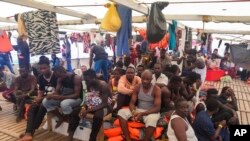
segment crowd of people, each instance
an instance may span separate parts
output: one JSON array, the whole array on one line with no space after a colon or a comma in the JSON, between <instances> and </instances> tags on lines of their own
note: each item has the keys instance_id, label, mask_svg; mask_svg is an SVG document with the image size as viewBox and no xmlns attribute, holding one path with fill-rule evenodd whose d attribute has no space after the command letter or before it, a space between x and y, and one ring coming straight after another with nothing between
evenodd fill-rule
<instances>
[{"instance_id":1,"label":"crowd of people","mask_svg":"<svg viewBox=\"0 0 250 141\"><path fill-rule=\"evenodd\" d=\"M68 134L69 140L73 140L74 131L75 132L80 120L85 118L88 113L93 114L92 130L90 136L90 141L96 141L98 133L103 123L103 117L111 113L113 117L119 119L124 139L128 141L132 140L130 136L130 132L128 128L128 121L135 121L145 123L145 128L144 141L150 141L157 126L161 126L165 129L163 133L170 141L180 141L184 140L191 141L209 141L213 140L228 141L229 137L228 125L239 124L238 118L236 112L238 110L236 97L233 90L229 87L224 87L218 96L218 90L211 88L206 91L206 97L203 102L199 100L199 96L198 92L205 80L207 67L206 62L203 58L198 56L195 50L186 50L184 54L179 58L173 58L167 53L166 49L161 49L158 57L155 50L150 49L148 54L142 54L139 48L131 53L136 53L136 57L127 56L118 60L115 64L109 63L108 57L103 47L93 44L90 55L90 69L84 68L81 75L68 71L60 65L51 66L51 62L46 56L41 56L37 65L39 69L40 75L36 77L32 75L27 67L20 67L19 72L19 76L16 77L12 74L6 72L2 65L0 75L3 82L0 87L4 97L8 100L14 103L17 110L17 116L16 121L19 122L24 118L25 104L28 103L31 105L28 112L27 125L25 133L21 135L19 141L31 141L36 130L41 124L46 113L50 112L59 118L55 128L58 128L65 121L69 121ZM172 59L177 61L178 65L182 62L183 66L182 70L176 65L172 64ZM86 90L83 88L82 81L86 83Z\"/></svg>"}]
</instances>

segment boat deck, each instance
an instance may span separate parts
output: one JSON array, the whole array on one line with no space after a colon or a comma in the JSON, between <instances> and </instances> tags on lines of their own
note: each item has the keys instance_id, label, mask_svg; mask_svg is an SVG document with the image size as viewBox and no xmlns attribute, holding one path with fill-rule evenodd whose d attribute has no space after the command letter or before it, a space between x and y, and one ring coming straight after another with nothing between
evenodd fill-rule
<instances>
[{"instance_id":1,"label":"boat deck","mask_svg":"<svg viewBox=\"0 0 250 141\"><path fill-rule=\"evenodd\" d=\"M12 104L6 101L0 96L0 104L2 108L2 111L0 111L0 140L3 141L14 141L18 139L19 135L25 131L26 126L26 122L24 119L22 122L18 123L15 122L15 114L12 108ZM247 84L242 81L238 80L232 80L234 81L230 83L214 82L206 82L207 84L211 84L213 85L221 91L221 89L225 86L229 86L234 89L236 96L238 100L239 111L237 111L240 121L241 124L250 124L250 85ZM61 135L57 133L51 132L48 131L41 128L37 130L36 135L35 133L34 141L61 141L66 140L66 136Z\"/></svg>"}]
</instances>

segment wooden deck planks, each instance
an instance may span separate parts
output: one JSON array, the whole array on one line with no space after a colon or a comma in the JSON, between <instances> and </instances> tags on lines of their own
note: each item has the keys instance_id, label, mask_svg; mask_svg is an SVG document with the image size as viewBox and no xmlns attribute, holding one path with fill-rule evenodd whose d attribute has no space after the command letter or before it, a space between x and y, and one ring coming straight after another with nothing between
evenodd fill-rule
<instances>
[{"instance_id":1,"label":"wooden deck planks","mask_svg":"<svg viewBox=\"0 0 250 141\"><path fill-rule=\"evenodd\" d=\"M26 125L26 120L21 121L20 123L16 123L15 119L16 119L15 113L12 108L13 104L9 104L11 103L5 101L4 99L3 101L1 95L0 98L0 104L3 109L0 113L1 120L0 121L0 141L15 141L18 139L19 135L25 131ZM36 133L34 138L33 141L62 141L66 140L66 136L53 132L49 132L49 131L43 129L39 129ZM76 140L74 141L78 141L80 140Z\"/></svg>"},{"instance_id":2,"label":"wooden deck planks","mask_svg":"<svg viewBox=\"0 0 250 141\"><path fill-rule=\"evenodd\" d=\"M249 85L244 82L240 80L236 80L236 79L231 83L213 82L205 82L205 84L209 85L213 85L214 87L218 89L219 93L221 92L222 88L226 86L230 86L234 91L237 99L238 99L238 103L239 111L237 111L238 117L239 115L240 123L241 124L250 124L250 85Z\"/></svg>"}]
</instances>

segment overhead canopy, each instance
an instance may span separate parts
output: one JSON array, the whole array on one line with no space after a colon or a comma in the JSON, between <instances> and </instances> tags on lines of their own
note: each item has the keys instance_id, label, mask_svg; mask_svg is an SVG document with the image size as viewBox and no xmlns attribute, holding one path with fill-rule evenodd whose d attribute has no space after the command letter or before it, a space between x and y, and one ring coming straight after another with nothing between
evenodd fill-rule
<instances>
[{"instance_id":1,"label":"overhead canopy","mask_svg":"<svg viewBox=\"0 0 250 141\"><path fill-rule=\"evenodd\" d=\"M163 12L166 16L167 20L175 19L176 20L183 25L185 25L194 29L203 29L208 32L213 32L228 34L250 34L250 14L249 9L250 5L250 1L240 0L167 0L170 2L169 6L164 9ZM137 17L137 23L138 21L138 15L141 22L145 22L145 14L147 14L149 8L151 3L158 0L109 0L41 0L2 0L0 3L1 12L0 15L0 27L12 26L12 27L16 25L13 18L14 14L21 13L38 9L48 9L57 12L58 21L73 20L83 20L83 22L76 26L72 26L61 24L60 29L69 29L76 30L74 29L85 30L98 29L99 27L95 22L103 18L107 10L103 5L111 1L118 3L123 4L129 7L133 8L133 17ZM134 26L146 27L146 24L136 24L135 22ZM220 21L237 22L233 23L222 22ZM90 24L81 24L83 23L92 23ZM211 21L209 22L202 22L204 21Z\"/></svg>"}]
</instances>

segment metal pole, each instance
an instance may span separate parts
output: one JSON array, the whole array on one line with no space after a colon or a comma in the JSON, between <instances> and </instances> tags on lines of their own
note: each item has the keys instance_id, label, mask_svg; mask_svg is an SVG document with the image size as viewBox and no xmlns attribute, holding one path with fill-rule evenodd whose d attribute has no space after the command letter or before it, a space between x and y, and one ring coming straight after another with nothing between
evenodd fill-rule
<instances>
[{"instance_id":1,"label":"metal pole","mask_svg":"<svg viewBox=\"0 0 250 141\"><path fill-rule=\"evenodd\" d=\"M218 1L190 1L174 2L169 2L169 4L192 4L207 3L227 3L242 2L250 2L250 0L235 0L231 1L233 0L229 0L225 1L222 0ZM85 7L100 6L104 6L104 4L91 4L87 5L63 5L65 6L61 5L55 6L56 7ZM135 4L151 4L153 3L142 2L140 2L138 3Z\"/></svg>"}]
</instances>

